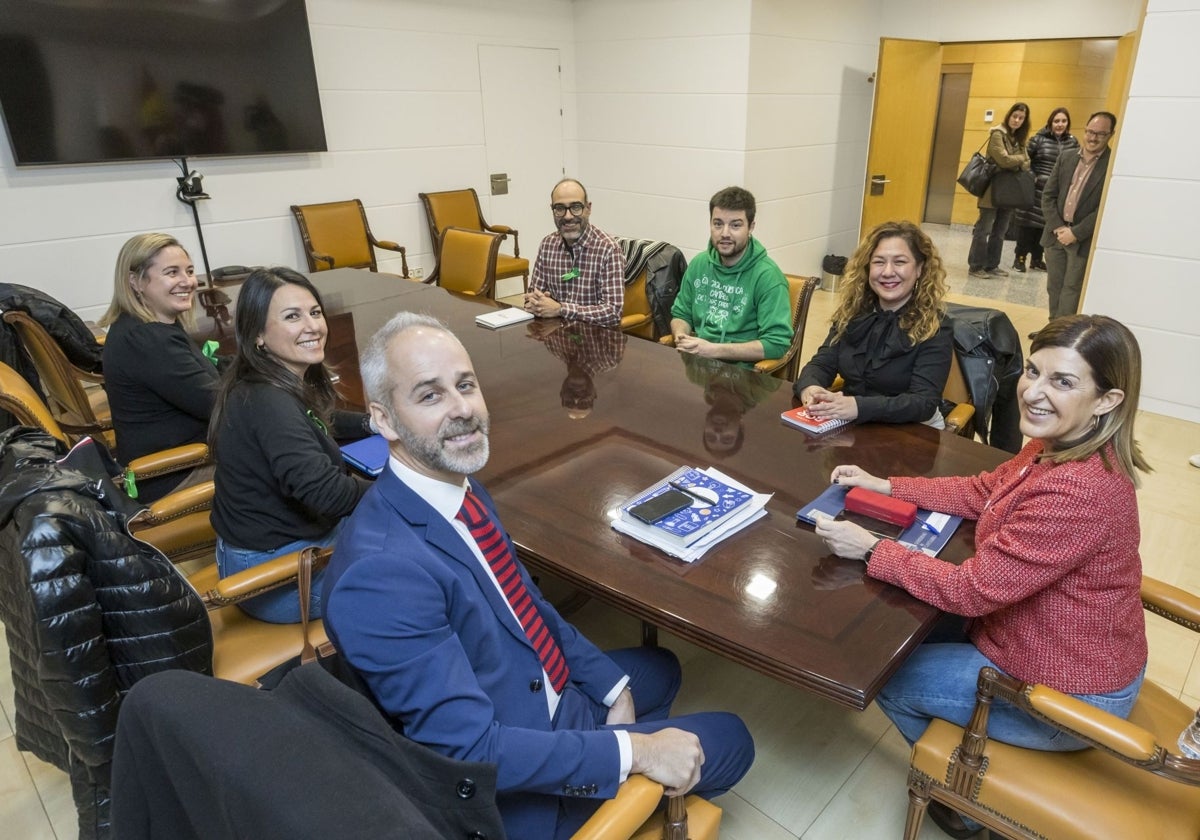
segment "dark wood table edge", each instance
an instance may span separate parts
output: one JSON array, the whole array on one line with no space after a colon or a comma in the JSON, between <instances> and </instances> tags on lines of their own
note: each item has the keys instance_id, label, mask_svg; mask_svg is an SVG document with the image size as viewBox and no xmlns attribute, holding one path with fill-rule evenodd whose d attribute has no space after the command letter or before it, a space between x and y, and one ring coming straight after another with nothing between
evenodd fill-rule
<instances>
[{"instance_id":1,"label":"dark wood table edge","mask_svg":"<svg viewBox=\"0 0 1200 840\"><path fill-rule=\"evenodd\" d=\"M873 683L862 690L853 690L831 680L825 680L799 670L783 668L772 660L747 654L745 650L729 644L722 644L720 637L699 630L695 625L670 613L655 610L548 559L533 553L517 542L518 557L532 571L552 575L624 613L669 632L705 650L719 655L733 663L750 669L787 685L799 688L856 711L864 711L882 687L928 634L941 614L935 610L930 619L921 626L904 647L905 655L896 658L895 665L880 675Z\"/></svg>"}]
</instances>

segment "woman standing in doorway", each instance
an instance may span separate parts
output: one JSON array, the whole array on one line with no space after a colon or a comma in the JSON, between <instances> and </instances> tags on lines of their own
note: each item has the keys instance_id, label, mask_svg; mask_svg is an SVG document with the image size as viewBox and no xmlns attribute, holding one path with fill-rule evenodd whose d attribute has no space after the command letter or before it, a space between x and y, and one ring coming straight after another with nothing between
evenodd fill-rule
<instances>
[{"instance_id":1,"label":"woman standing in doorway","mask_svg":"<svg viewBox=\"0 0 1200 840\"><path fill-rule=\"evenodd\" d=\"M1070 116L1066 107L1058 107L1052 111L1045 127L1040 130L1029 140L1027 151L1035 177L1035 196L1033 206L1016 210L1017 234L1016 253L1012 269L1023 274L1026 270L1026 258L1030 257L1028 267L1040 271L1046 271L1040 240L1045 224L1041 209L1041 203L1044 186L1061 152L1065 150L1079 148L1079 141L1070 134Z\"/></svg>"},{"instance_id":2,"label":"woman standing in doorway","mask_svg":"<svg viewBox=\"0 0 1200 840\"><path fill-rule=\"evenodd\" d=\"M973 231L973 236L968 258L969 275L973 277L1008 277L1008 272L999 267L1005 234L1013 217L1014 208L995 208L992 198L991 184L977 202L980 214ZM1029 109L1025 103L1016 103L1009 109L1001 126L991 129L986 156L1001 169L1011 171L1030 169L1030 160L1025 148L1028 131Z\"/></svg>"}]
</instances>

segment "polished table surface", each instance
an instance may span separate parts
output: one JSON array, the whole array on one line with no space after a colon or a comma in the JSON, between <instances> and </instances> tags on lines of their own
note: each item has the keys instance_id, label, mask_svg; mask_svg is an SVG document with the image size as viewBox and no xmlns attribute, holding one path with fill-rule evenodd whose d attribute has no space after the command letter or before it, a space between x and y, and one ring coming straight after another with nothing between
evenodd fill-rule
<instances>
[{"instance_id":1,"label":"polished table surface","mask_svg":"<svg viewBox=\"0 0 1200 840\"><path fill-rule=\"evenodd\" d=\"M790 384L735 367L683 357L674 349L588 325L535 322L493 331L475 326L474 316L492 304L461 300L439 289L387 275L342 269L313 275L332 320L351 318L358 346L399 309L428 312L446 321L470 351L491 416L491 459L478 477L496 501L501 519L530 569L545 571L622 610L747 667L859 710L865 707L937 620L939 611L892 586L863 577L863 563L834 558L808 526L797 524L795 512L825 489L833 466L854 462L876 475L969 475L998 465L1008 453L920 425L863 425L817 440L779 422L779 413L792 405ZM609 511L680 466L716 467L759 492L773 493L767 517L714 548L691 566L610 529ZM974 523L965 522L940 556L956 562L970 556ZM331 338L329 356L343 374L358 365L349 343ZM212 319L200 325L205 337L221 337Z\"/></svg>"}]
</instances>

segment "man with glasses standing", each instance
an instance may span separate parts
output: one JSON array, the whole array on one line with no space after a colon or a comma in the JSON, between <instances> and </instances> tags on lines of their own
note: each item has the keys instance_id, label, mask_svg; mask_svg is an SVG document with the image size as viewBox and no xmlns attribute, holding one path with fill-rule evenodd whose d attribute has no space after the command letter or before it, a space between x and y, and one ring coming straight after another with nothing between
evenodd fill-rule
<instances>
[{"instance_id":1,"label":"man with glasses standing","mask_svg":"<svg viewBox=\"0 0 1200 840\"><path fill-rule=\"evenodd\" d=\"M545 237L540 244L529 289L525 296L524 309L538 317L549 318L560 317L567 321L584 321L607 327L619 327L624 299L624 257L621 249L612 237L590 224L591 204L582 183L573 179L563 179L551 191L551 208L557 231Z\"/></svg>"},{"instance_id":2,"label":"man with glasses standing","mask_svg":"<svg viewBox=\"0 0 1200 840\"><path fill-rule=\"evenodd\" d=\"M1050 320L1077 313L1089 254L1111 152L1108 143L1117 122L1115 115L1102 111L1093 114L1087 122L1082 148L1066 150L1060 155L1046 183L1042 198L1042 208L1046 223L1041 240L1045 253Z\"/></svg>"}]
</instances>

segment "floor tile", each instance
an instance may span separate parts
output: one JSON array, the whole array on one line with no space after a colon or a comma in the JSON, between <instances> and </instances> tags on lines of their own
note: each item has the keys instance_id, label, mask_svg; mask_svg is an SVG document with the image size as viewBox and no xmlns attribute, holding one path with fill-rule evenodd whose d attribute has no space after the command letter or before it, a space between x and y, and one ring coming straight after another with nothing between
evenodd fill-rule
<instances>
[{"instance_id":1,"label":"floor tile","mask_svg":"<svg viewBox=\"0 0 1200 840\"><path fill-rule=\"evenodd\" d=\"M55 840L55 834L34 782L17 748L13 737L0 739L0 823L5 837L23 840Z\"/></svg>"}]
</instances>

